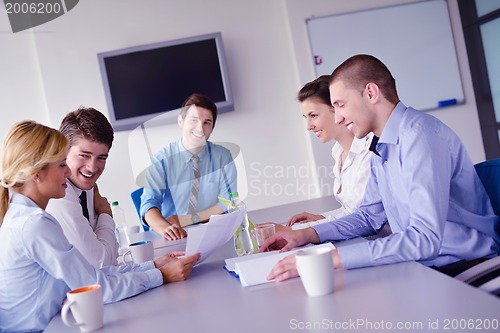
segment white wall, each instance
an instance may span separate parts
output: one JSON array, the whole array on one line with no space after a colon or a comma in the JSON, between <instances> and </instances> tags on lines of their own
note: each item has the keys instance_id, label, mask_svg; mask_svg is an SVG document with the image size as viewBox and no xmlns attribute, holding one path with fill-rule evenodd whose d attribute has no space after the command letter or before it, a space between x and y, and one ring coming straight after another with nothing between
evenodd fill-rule
<instances>
[{"instance_id":1,"label":"white wall","mask_svg":"<svg viewBox=\"0 0 500 333\"><path fill-rule=\"evenodd\" d=\"M0 123L0 135L1 141L14 122L26 119L30 119L45 123L48 121L48 116L38 62L36 49L34 44L33 33L24 33L12 34L12 32L3 6L0 6Z\"/></svg>"},{"instance_id":2,"label":"white wall","mask_svg":"<svg viewBox=\"0 0 500 333\"><path fill-rule=\"evenodd\" d=\"M312 182L310 177L298 178L293 175L275 175L284 166L300 167L308 161L308 143L303 139L304 131L297 104L294 99L297 87L293 58L291 54L283 2L262 0L252 1L177 1L89 0L80 2L73 10L59 18L36 28L27 34L34 38L34 46L26 42L26 47L34 47L37 53L33 57L38 60L48 112L48 123L56 128L65 114L82 104L95 107L107 114L96 54L104 51L218 31L222 31L236 108L234 112L221 114L211 140L216 141L227 141L236 143L241 147L250 186L246 200L248 207L255 209L308 198L308 193L295 190L296 185L306 187ZM109 199L129 203L128 213L136 216L128 195L136 186L129 155L136 156L129 149L129 132L117 132L106 170L99 182L101 190ZM156 129L153 141L165 144L180 136L180 131L175 124ZM265 194L266 181L278 193L287 186L289 196ZM19 105L16 110L21 118L34 107L30 105ZM16 97L12 95L6 97L16 103ZM258 177L263 170L269 173L264 176ZM28 94L34 93L37 89L29 89ZM27 60L33 67L34 60ZM3 46L4 33L0 38Z\"/></svg>"},{"instance_id":3,"label":"white wall","mask_svg":"<svg viewBox=\"0 0 500 333\"><path fill-rule=\"evenodd\" d=\"M471 77L462 29L457 0L448 0L448 6L455 43L465 97L465 104L428 112L441 120L454 130L465 144L473 162L479 162L485 160L485 155ZM286 0L286 5L293 45L294 54L296 58L299 80L303 84L315 78L314 66L311 57L307 28L305 23L307 18L325 16L400 4L415 2L415 0L357 0L345 1L311 0L305 2L301 0ZM331 164L330 155L330 146L319 143L311 134L309 139L317 168L323 168ZM321 183L328 181L321 173L318 178ZM346 27L346 29L354 29L357 27ZM378 38L375 34L372 38ZM341 48L342 44L337 46ZM327 194L323 191L323 195Z\"/></svg>"},{"instance_id":4,"label":"white wall","mask_svg":"<svg viewBox=\"0 0 500 333\"><path fill-rule=\"evenodd\" d=\"M3 7L0 12L0 108L1 112L0 137L4 137L11 124L16 121L29 118L57 127L65 114L80 105L93 106L107 114L107 110L97 60L97 53L132 46L220 31L223 37L236 111L219 115L211 141L233 142L240 147L247 177L248 194L245 200L250 209L257 209L318 196L318 179L312 171L315 161L320 165L330 165L329 145L319 145L306 131L295 97L298 90L306 82L315 77L309 49L305 19L314 15L319 16L411 1L405 0L307 0L213 0L209 1L197 0L87 0L81 2L70 12L55 20L25 32L12 34ZM101 190L110 200L120 200L132 220L137 218L129 195L136 187L137 166L144 162L144 148L130 132L117 132L106 170L99 182ZM465 143L474 161L484 160L484 153L456 0L450 0L449 4L467 104L432 112L456 131ZM150 138L156 147L178 138L181 132L175 124L152 129Z\"/></svg>"}]
</instances>

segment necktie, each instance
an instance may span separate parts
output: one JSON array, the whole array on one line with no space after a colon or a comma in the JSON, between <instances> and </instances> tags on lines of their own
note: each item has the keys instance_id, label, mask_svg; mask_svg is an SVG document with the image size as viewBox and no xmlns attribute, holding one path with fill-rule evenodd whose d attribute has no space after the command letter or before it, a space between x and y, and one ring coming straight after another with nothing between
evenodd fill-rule
<instances>
[{"instance_id":1,"label":"necktie","mask_svg":"<svg viewBox=\"0 0 500 333\"><path fill-rule=\"evenodd\" d=\"M193 165L193 172L194 176L192 186L192 188L189 199L189 212L191 213L195 213L196 211L199 187L200 178L199 163L199 158L197 155L193 155L192 160L191 158Z\"/></svg>"},{"instance_id":2,"label":"necktie","mask_svg":"<svg viewBox=\"0 0 500 333\"><path fill-rule=\"evenodd\" d=\"M369 149L371 151L375 154L381 157L381 156L377 150L376 149L377 144L378 144L379 139L380 138L374 135L371 142Z\"/></svg>"},{"instance_id":3,"label":"necktie","mask_svg":"<svg viewBox=\"0 0 500 333\"><path fill-rule=\"evenodd\" d=\"M89 220L89 214L87 204L87 193L84 191L82 191L82 192L79 198L80 198L80 204L82 207L82 212L85 217Z\"/></svg>"}]
</instances>

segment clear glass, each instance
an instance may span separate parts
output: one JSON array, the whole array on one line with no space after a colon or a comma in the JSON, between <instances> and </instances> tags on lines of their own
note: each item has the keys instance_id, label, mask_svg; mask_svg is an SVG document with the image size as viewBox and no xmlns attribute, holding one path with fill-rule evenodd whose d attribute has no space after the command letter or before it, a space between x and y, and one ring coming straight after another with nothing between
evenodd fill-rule
<instances>
[{"instance_id":1,"label":"clear glass","mask_svg":"<svg viewBox=\"0 0 500 333\"><path fill-rule=\"evenodd\" d=\"M268 224L264 224L256 225L254 229L254 233L258 247L262 246L266 239L274 235L275 233L275 225L270 223Z\"/></svg>"},{"instance_id":2,"label":"clear glass","mask_svg":"<svg viewBox=\"0 0 500 333\"><path fill-rule=\"evenodd\" d=\"M480 17L496 10L500 8L500 0L476 0L476 6L478 17Z\"/></svg>"}]
</instances>

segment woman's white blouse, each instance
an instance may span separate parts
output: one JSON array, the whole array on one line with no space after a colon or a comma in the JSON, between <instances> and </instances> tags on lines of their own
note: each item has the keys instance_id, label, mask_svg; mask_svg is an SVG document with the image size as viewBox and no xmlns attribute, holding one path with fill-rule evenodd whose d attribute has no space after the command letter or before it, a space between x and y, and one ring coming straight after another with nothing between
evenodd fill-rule
<instances>
[{"instance_id":1,"label":"woman's white blouse","mask_svg":"<svg viewBox=\"0 0 500 333\"><path fill-rule=\"evenodd\" d=\"M333 167L334 185L334 197L341 205L341 207L331 211L320 213L326 218L308 223L297 223L292 226L293 230L301 229L322 223L328 222L350 214L355 211L363 199L370 174L370 161L373 154L369 149L373 137L373 133L369 133L366 137L359 139L355 137L351 145L350 150L341 170L341 158L343 151L342 147L337 143L333 146L331 152L334 163Z\"/></svg>"}]
</instances>

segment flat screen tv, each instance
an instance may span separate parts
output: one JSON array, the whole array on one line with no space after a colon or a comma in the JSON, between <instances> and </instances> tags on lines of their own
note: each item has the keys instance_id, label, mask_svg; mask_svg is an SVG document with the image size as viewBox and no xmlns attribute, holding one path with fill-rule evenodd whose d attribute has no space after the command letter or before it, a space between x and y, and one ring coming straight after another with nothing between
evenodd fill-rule
<instances>
[{"instance_id":1,"label":"flat screen tv","mask_svg":"<svg viewBox=\"0 0 500 333\"><path fill-rule=\"evenodd\" d=\"M156 117L164 122L176 122L178 110L185 99L193 93L201 93L211 98L216 104L220 113L234 110L233 102L221 33L213 33L204 35L132 47L98 54L98 59L103 81L105 94L111 123L116 131L129 130L136 128L146 122L154 124L154 120L148 121Z\"/></svg>"}]
</instances>

